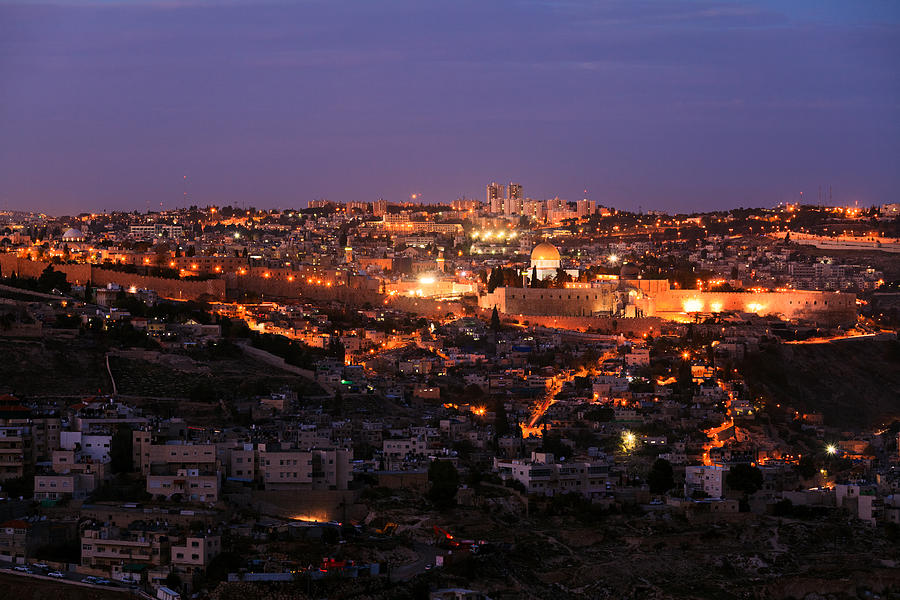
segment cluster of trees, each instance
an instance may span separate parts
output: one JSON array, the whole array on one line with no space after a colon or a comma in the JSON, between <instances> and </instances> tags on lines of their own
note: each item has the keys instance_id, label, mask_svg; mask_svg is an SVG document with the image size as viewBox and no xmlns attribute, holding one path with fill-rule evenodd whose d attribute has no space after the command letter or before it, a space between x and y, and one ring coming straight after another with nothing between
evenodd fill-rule
<instances>
[{"instance_id":1,"label":"cluster of trees","mask_svg":"<svg viewBox=\"0 0 900 600\"><path fill-rule=\"evenodd\" d=\"M429 467L428 476L430 487L427 495L430 501L439 509L446 509L455 505L456 501L456 496L459 485L459 474L457 470L450 461L442 460L434 460Z\"/></svg>"},{"instance_id":2,"label":"cluster of trees","mask_svg":"<svg viewBox=\"0 0 900 600\"><path fill-rule=\"evenodd\" d=\"M523 282L521 273L516 269L511 268L495 267L490 272L486 279L487 288L489 293L494 291L498 287L523 287Z\"/></svg>"},{"instance_id":3,"label":"cluster of trees","mask_svg":"<svg viewBox=\"0 0 900 600\"><path fill-rule=\"evenodd\" d=\"M38 278L20 277L14 272L8 277L0 279L0 283L17 288L49 294L56 290L67 294L71 289L71 284L67 281L65 273L54 269L52 265L48 265Z\"/></svg>"},{"instance_id":4,"label":"cluster of trees","mask_svg":"<svg viewBox=\"0 0 900 600\"><path fill-rule=\"evenodd\" d=\"M344 350L342 345L336 341L332 343L327 351L312 348L300 342L294 341L284 336L249 331L250 345L280 357L288 364L308 369L314 369L316 361L325 356L343 357Z\"/></svg>"}]
</instances>

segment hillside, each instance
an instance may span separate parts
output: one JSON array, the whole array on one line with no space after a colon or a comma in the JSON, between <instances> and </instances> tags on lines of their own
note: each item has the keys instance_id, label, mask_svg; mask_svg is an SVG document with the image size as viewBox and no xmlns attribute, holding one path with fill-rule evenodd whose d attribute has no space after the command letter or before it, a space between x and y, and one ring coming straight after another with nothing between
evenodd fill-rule
<instances>
[{"instance_id":1,"label":"hillside","mask_svg":"<svg viewBox=\"0 0 900 600\"><path fill-rule=\"evenodd\" d=\"M0 393L12 393L21 397L49 396L68 397L83 397L112 391L110 381L105 368L104 349L89 338L78 338L73 340L17 340L7 339L0 343Z\"/></svg>"},{"instance_id":2,"label":"hillside","mask_svg":"<svg viewBox=\"0 0 900 600\"><path fill-rule=\"evenodd\" d=\"M748 356L741 366L742 373L754 394L767 396L777 402L807 412L820 412L824 414L826 424L835 427L874 427L900 418L900 342L867 340L793 345L785 344Z\"/></svg>"},{"instance_id":3,"label":"hillside","mask_svg":"<svg viewBox=\"0 0 900 600\"><path fill-rule=\"evenodd\" d=\"M5 573L0 573L0 589L4 598L14 598L18 600L43 600L52 598L56 600L123 600L134 596L122 591L107 590L84 586L57 582Z\"/></svg>"}]
</instances>

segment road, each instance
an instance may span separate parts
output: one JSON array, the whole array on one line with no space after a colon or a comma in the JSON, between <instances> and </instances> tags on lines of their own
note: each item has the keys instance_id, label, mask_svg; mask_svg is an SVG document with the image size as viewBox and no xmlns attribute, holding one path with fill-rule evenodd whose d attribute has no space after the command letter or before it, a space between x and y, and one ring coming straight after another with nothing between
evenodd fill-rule
<instances>
[{"instance_id":1,"label":"road","mask_svg":"<svg viewBox=\"0 0 900 600\"><path fill-rule=\"evenodd\" d=\"M19 565L14 565L10 563L0 563L0 573L5 573L38 580L51 582L76 584L94 589L101 589L113 592L128 592L132 594L138 594L140 588L111 580L109 584L100 585L88 583L83 581L88 575L74 572L63 572L64 577L60 578L48 576L48 573L56 571L56 569L50 568L41 568L33 564ZM18 570L25 567L29 571Z\"/></svg>"},{"instance_id":2,"label":"road","mask_svg":"<svg viewBox=\"0 0 900 600\"><path fill-rule=\"evenodd\" d=\"M539 429L536 425L540 420L548 409L555 401L556 396L561 392L566 382L572 381L577 376L584 376L592 374L593 368L588 370L582 369L577 372L573 370L568 370L564 373L560 373L552 378L551 384L542 400L534 409L530 420L527 427L523 427L523 435L527 436L529 432L533 432ZM605 360L616 354L611 351L606 352L598 359L597 364L600 365Z\"/></svg>"},{"instance_id":3,"label":"road","mask_svg":"<svg viewBox=\"0 0 900 600\"><path fill-rule=\"evenodd\" d=\"M418 557L414 562L392 568L390 574L391 581L406 581L426 571L426 565L435 565L435 558L438 553L438 549L434 546L419 542L413 542L413 549L416 553Z\"/></svg>"}]
</instances>

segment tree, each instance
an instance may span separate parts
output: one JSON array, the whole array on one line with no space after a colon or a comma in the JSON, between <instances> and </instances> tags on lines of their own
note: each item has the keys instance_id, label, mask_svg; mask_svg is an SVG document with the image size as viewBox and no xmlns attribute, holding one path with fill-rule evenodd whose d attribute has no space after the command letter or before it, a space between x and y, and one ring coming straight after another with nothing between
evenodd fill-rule
<instances>
[{"instance_id":1,"label":"tree","mask_svg":"<svg viewBox=\"0 0 900 600\"><path fill-rule=\"evenodd\" d=\"M746 464L739 464L732 467L726 475L726 485L731 489L742 492L746 495L750 495L761 489L763 482L763 476L761 470Z\"/></svg>"},{"instance_id":2,"label":"tree","mask_svg":"<svg viewBox=\"0 0 900 600\"><path fill-rule=\"evenodd\" d=\"M813 457L807 454L800 459L796 470L799 475L805 479L809 479L813 477L818 470L818 468Z\"/></svg>"},{"instance_id":3,"label":"tree","mask_svg":"<svg viewBox=\"0 0 900 600\"><path fill-rule=\"evenodd\" d=\"M501 326L500 321L498 310L496 306L494 306L491 316L490 323L490 327L495 333L499 331Z\"/></svg>"},{"instance_id":4,"label":"tree","mask_svg":"<svg viewBox=\"0 0 900 600\"><path fill-rule=\"evenodd\" d=\"M487 287L488 293L493 292L497 287L501 287L503 284L503 276L502 271L500 267L496 267L491 270L487 283Z\"/></svg>"},{"instance_id":5,"label":"tree","mask_svg":"<svg viewBox=\"0 0 900 600\"><path fill-rule=\"evenodd\" d=\"M545 430L542 437L542 444L539 451L543 452L553 454L556 459L571 456L571 448L563 442L560 434L553 431L547 431Z\"/></svg>"},{"instance_id":6,"label":"tree","mask_svg":"<svg viewBox=\"0 0 900 600\"><path fill-rule=\"evenodd\" d=\"M564 269L560 267L557 271L555 279L555 283L560 285L565 283L572 282L572 277Z\"/></svg>"},{"instance_id":7,"label":"tree","mask_svg":"<svg viewBox=\"0 0 900 600\"><path fill-rule=\"evenodd\" d=\"M182 582L180 576L172 570L164 580L166 586L173 590L179 590L181 586Z\"/></svg>"},{"instance_id":8,"label":"tree","mask_svg":"<svg viewBox=\"0 0 900 600\"><path fill-rule=\"evenodd\" d=\"M125 425L120 425L112 437L110 447L110 452L111 468L113 473L128 472L132 470L133 464L133 440L131 428Z\"/></svg>"},{"instance_id":9,"label":"tree","mask_svg":"<svg viewBox=\"0 0 900 600\"><path fill-rule=\"evenodd\" d=\"M614 409L610 407L594 407L585 412L585 419L591 420L597 422L609 422L614 420L615 414Z\"/></svg>"},{"instance_id":10,"label":"tree","mask_svg":"<svg viewBox=\"0 0 900 600\"><path fill-rule=\"evenodd\" d=\"M537 269L536 265L532 267L532 272L530 284L531 287L534 288L538 286L538 280Z\"/></svg>"},{"instance_id":11,"label":"tree","mask_svg":"<svg viewBox=\"0 0 900 600\"><path fill-rule=\"evenodd\" d=\"M652 465L647 477L647 481L649 485L651 494L662 494L675 487L672 464L664 459L657 459Z\"/></svg>"},{"instance_id":12,"label":"tree","mask_svg":"<svg viewBox=\"0 0 900 600\"><path fill-rule=\"evenodd\" d=\"M494 426L494 431L496 436L500 437L508 434L510 431L509 423L504 401L501 399L496 402L493 411L495 415Z\"/></svg>"},{"instance_id":13,"label":"tree","mask_svg":"<svg viewBox=\"0 0 900 600\"><path fill-rule=\"evenodd\" d=\"M54 270L52 266L48 265L39 277L37 281L39 290L48 293L55 289L65 292L70 291L71 287L66 278L66 274L62 272Z\"/></svg>"},{"instance_id":14,"label":"tree","mask_svg":"<svg viewBox=\"0 0 900 600\"><path fill-rule=\"evenodd\" d=\"M428 498L440 509L445 509L455 505L455 497L457 493L459 482L459 473L452 463L449 461L437 459L432 462L429 468L428 477L431 486L428 493Z\"/></svg>"}]
</instances>

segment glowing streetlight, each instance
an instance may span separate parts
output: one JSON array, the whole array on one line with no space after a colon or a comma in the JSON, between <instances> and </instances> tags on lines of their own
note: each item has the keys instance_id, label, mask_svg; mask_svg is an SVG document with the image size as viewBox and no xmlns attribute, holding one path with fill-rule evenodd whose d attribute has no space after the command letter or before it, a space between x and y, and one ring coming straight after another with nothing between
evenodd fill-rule
<instances>
[{"instance_id":1,"label":"glowing streetlight","mask_svg":"<svg viewBox=\"0 0 900 600\"><path fill-rule=\"evenodd\" d=\"M608 260L609 262L614 264L614 263L618 262L619 258L618 257L616 254L610 254L608 258Z\"/></svg>"},{"instance_id":2,"label":"glowing streetlight","mask_svg":"<svg viewBox=\"0 0 900 600\"><path fill-rule=\"evenodd\" d=\"M836 454L838 449L837 448L834 444L830 444L826 446L825 450L828 455L834 455Z\"/></svg>"}]
</instances>

